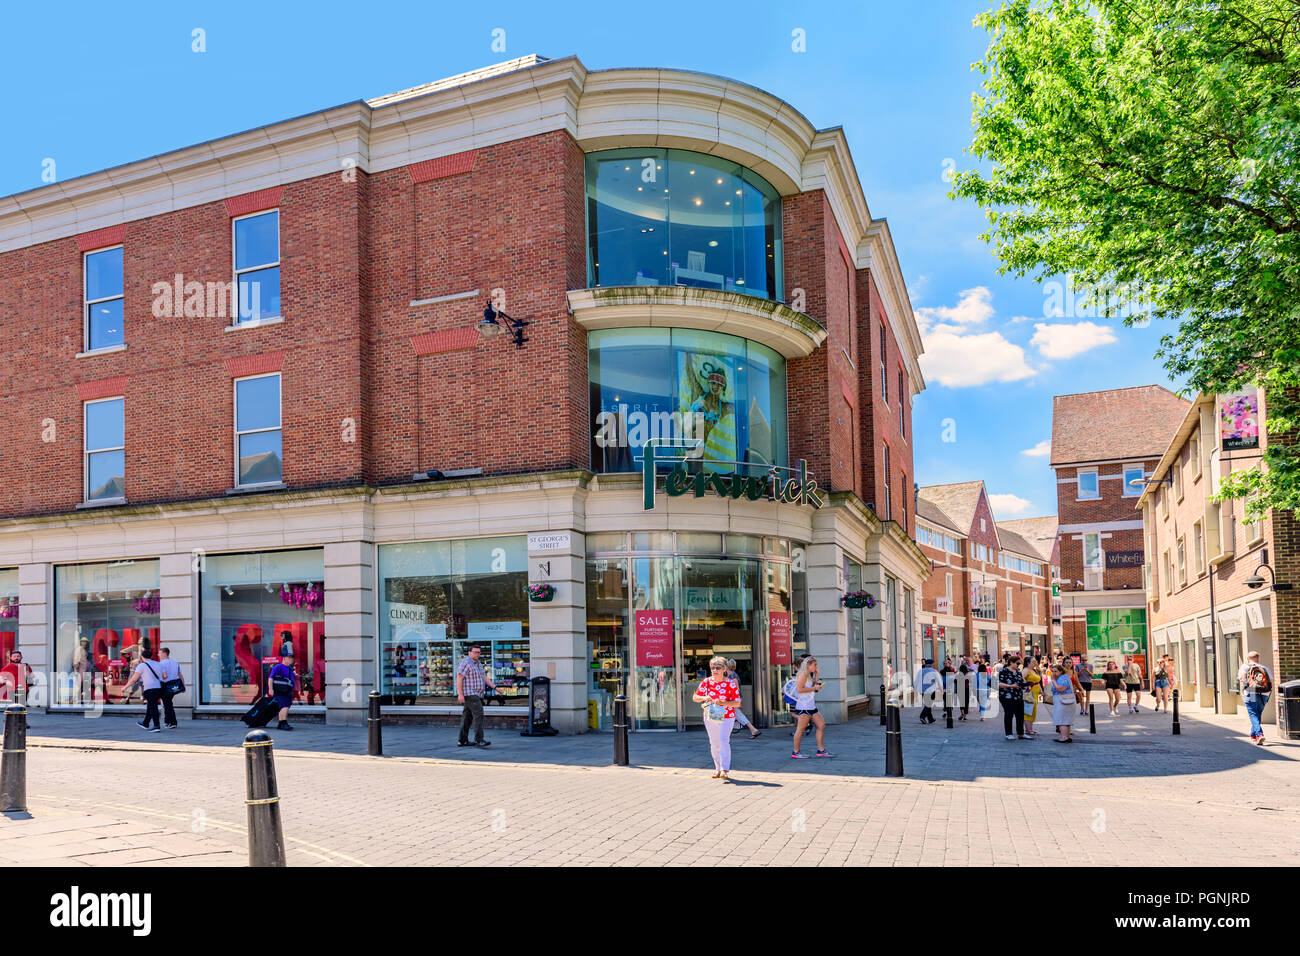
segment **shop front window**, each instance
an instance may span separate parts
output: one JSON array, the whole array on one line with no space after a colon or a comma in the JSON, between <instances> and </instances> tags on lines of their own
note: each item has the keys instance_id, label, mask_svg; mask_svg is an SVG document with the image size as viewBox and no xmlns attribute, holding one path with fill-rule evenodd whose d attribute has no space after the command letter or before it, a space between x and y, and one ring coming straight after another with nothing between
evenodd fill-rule
<instances>
[{"instance_id":1,"label":"shop front window","mask_svg":"<svg viewBox=\"0 0 1300 956\"><path fill-rule=\"evenodd\" d=\"M0 569L0 660L7 663L10 654L17 646L17 639L20 607L19 602L18 569Z\"/></svg>"},{"instance_id":2,"label":"shop front window","mask_svg":"<svg viewBox=\"0 0 1300 956\"><path fill-rule=\"evenodd\" d=\"M591 558L586 563L586 608L588 695L588 728L596 730L608 730L612 728L614 698L628 693L629 655L629 560L625 558Z\"/></svg>"},{"instance_id":3,"label":"shop front window","mask_svg":"<svg viewBox=\"0 0 1300 956\"><path fill-rule=\"evenodd\" d=\"M280 662L284 645L292 646L297 685L294 701L303 705L325 705L324 555L320 548L292 551L207 555L200 568L199 585L200 615L200 653L196 668L200 676L200 702L204 704L247 705L266 690L270 668Z\"/></svg>"},{"instance_id":4,"label":"shop front window","mask_svg":"<svg viewBox=\"0 0 1300 956\"><path fill-rule=\"evenodd\" d=\"M846 612L848 619L848 652L846 664L846 693L849 698L866 695L864 608L848 608ZM864 565L845 558L849 591L863 590Z\"/></svg>"},{"instance_id":5,"label":"shop front window","mask_svg":"<svg viewBox=\"0 0 1300 956\"><path fill-rule=\"evenodd\" d=\"M526 706L528 699L530 652L526 538L518 536L382 545L379 549L380 610L379 689L385 703L416 705L456 705L455 671L472 643L482 647L481 661L497 687L484 695L484 704Z\"/></svg>"},{"instance_id":6,"label":"shop front window","mask_svg":"<svg viewBox=\"0 0 1300 956\"><path fill-rule=\"evenodd\" d=\"M768 347L735 336L695 330L636 328L592 331L588 336L593 469L598 472L636 471L644 443L651 438L674 441L704 441L704 457L720 464L705 463L705 470L730 472L735 466L721 463L744 462L760 466L787 465L786 359Z\"/></svg>"},{"instance_id":7,"label":"shop front window","mask_svg":"<svg viewBox=\"0 0 1300 956\"><path fill-rule=\"evenodd\" d=\"M121 702L121 691L146 648L157 661L159 644L159 563L158 559L64 566L55 568L55 638L53 702L60 707ZM143 693L138 683L132 694Z\"/></svg>"},{"instance_id":8,"label":"shop front window","mask_svg":"<svg viewBox=\"0 0 1300 956\"><path fill-rule=\"evenodd\" d=\"M687 286L728 291L777 300L781 299L781 198L768 182L738 164L713 156L675 149L634 148L595 152L586 157L589 286Z\"/></svg>"}]
</instances>

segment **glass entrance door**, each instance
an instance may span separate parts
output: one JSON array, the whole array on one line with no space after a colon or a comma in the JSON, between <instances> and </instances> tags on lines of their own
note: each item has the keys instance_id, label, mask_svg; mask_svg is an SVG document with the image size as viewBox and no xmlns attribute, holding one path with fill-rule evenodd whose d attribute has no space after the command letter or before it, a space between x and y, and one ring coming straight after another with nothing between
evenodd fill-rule
<instances>
[{"instance_id":1,"label":"glass entrance door","mask_svg":"<svg viewBox=\"0 0 1300 956\"><path fill-rule=\"evenodd\" d=\"M754 559L679 557L682 607L681 656L683 700L682 727L702 726L702 708L690 701L701 681L709 675L709 661L714 655L736 660L743 708L747 716L754 716L754 678L759 668L753 652L757 643L755 629L762 603L759 594L759 562Z\"/></svg>"}]
</instances>

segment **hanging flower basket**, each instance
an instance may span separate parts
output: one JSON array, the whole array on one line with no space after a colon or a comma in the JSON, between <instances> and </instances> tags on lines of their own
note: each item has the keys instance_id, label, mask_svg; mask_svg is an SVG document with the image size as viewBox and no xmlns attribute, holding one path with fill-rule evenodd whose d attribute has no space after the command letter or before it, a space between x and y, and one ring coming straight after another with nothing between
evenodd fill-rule
<instances>
[{"instance_id":1,"label":"hanging flower basket","mask_svg":"<svg viewBox=\"0 0 1300 956\"><path fill-rule=\"evenodd\" d=\"M869 592L863 591L851 591L845 593L840 600L843 607L854 609L868 608L873 608L876 603L876 599Z\"/></svg>"},{"instance_id":2,"label":"hanging flower basket","mask_svg":"<svg viewBox=\"0 0 1300 956\"><path fill-rule=\"evenodd\" d=\"M527 586L527 592L529 601L536 603L542 603L552 601L556 593L555 587L549 584L536 584Z\"/></svg>"}]
</instances>

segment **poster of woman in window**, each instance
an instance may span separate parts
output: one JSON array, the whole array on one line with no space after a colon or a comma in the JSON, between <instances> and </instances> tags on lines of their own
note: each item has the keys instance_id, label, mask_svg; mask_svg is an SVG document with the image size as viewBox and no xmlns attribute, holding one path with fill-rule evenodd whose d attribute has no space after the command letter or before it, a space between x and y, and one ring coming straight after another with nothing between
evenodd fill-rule
<instances>
[{"instance_id":1,"label":"poster of woman in window","mask_svg":"<svg viewBox=\"0 0 1300 956\"><path fill-rule=\"evenodd\" d=\"M694 427L694 437L704 439L704 458L722 462L738 461L737 382L737 372L733 364L722 356L685 352L678 353L679 406L684 422L689 421ZM708 471L727 472L733 470L731 466L706 462L703 467Z\"/></svg>"}]
</instances>

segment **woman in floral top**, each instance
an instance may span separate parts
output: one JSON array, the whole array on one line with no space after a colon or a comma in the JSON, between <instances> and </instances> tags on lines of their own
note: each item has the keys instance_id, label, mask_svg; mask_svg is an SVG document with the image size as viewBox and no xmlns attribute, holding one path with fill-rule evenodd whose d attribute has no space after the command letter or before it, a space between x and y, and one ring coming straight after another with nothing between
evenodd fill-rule
<instances>
[{"instance_id":1,"label":"woman in floral top","mask_svg":"<svg viewBox=\"0 0 1300 956\"><path fill-rule=\"evenodd\" d=\"M738 686L727 678L727 663L724 657L714 657L710 662L710 677L701 681L692 698L694 702L703 705L704 724L709 738L715 770L713 778L727 781L731 758L730 738L735 718L735 707L728 704L738 704L741 700Z\"/></svg>"}]
</instances>

